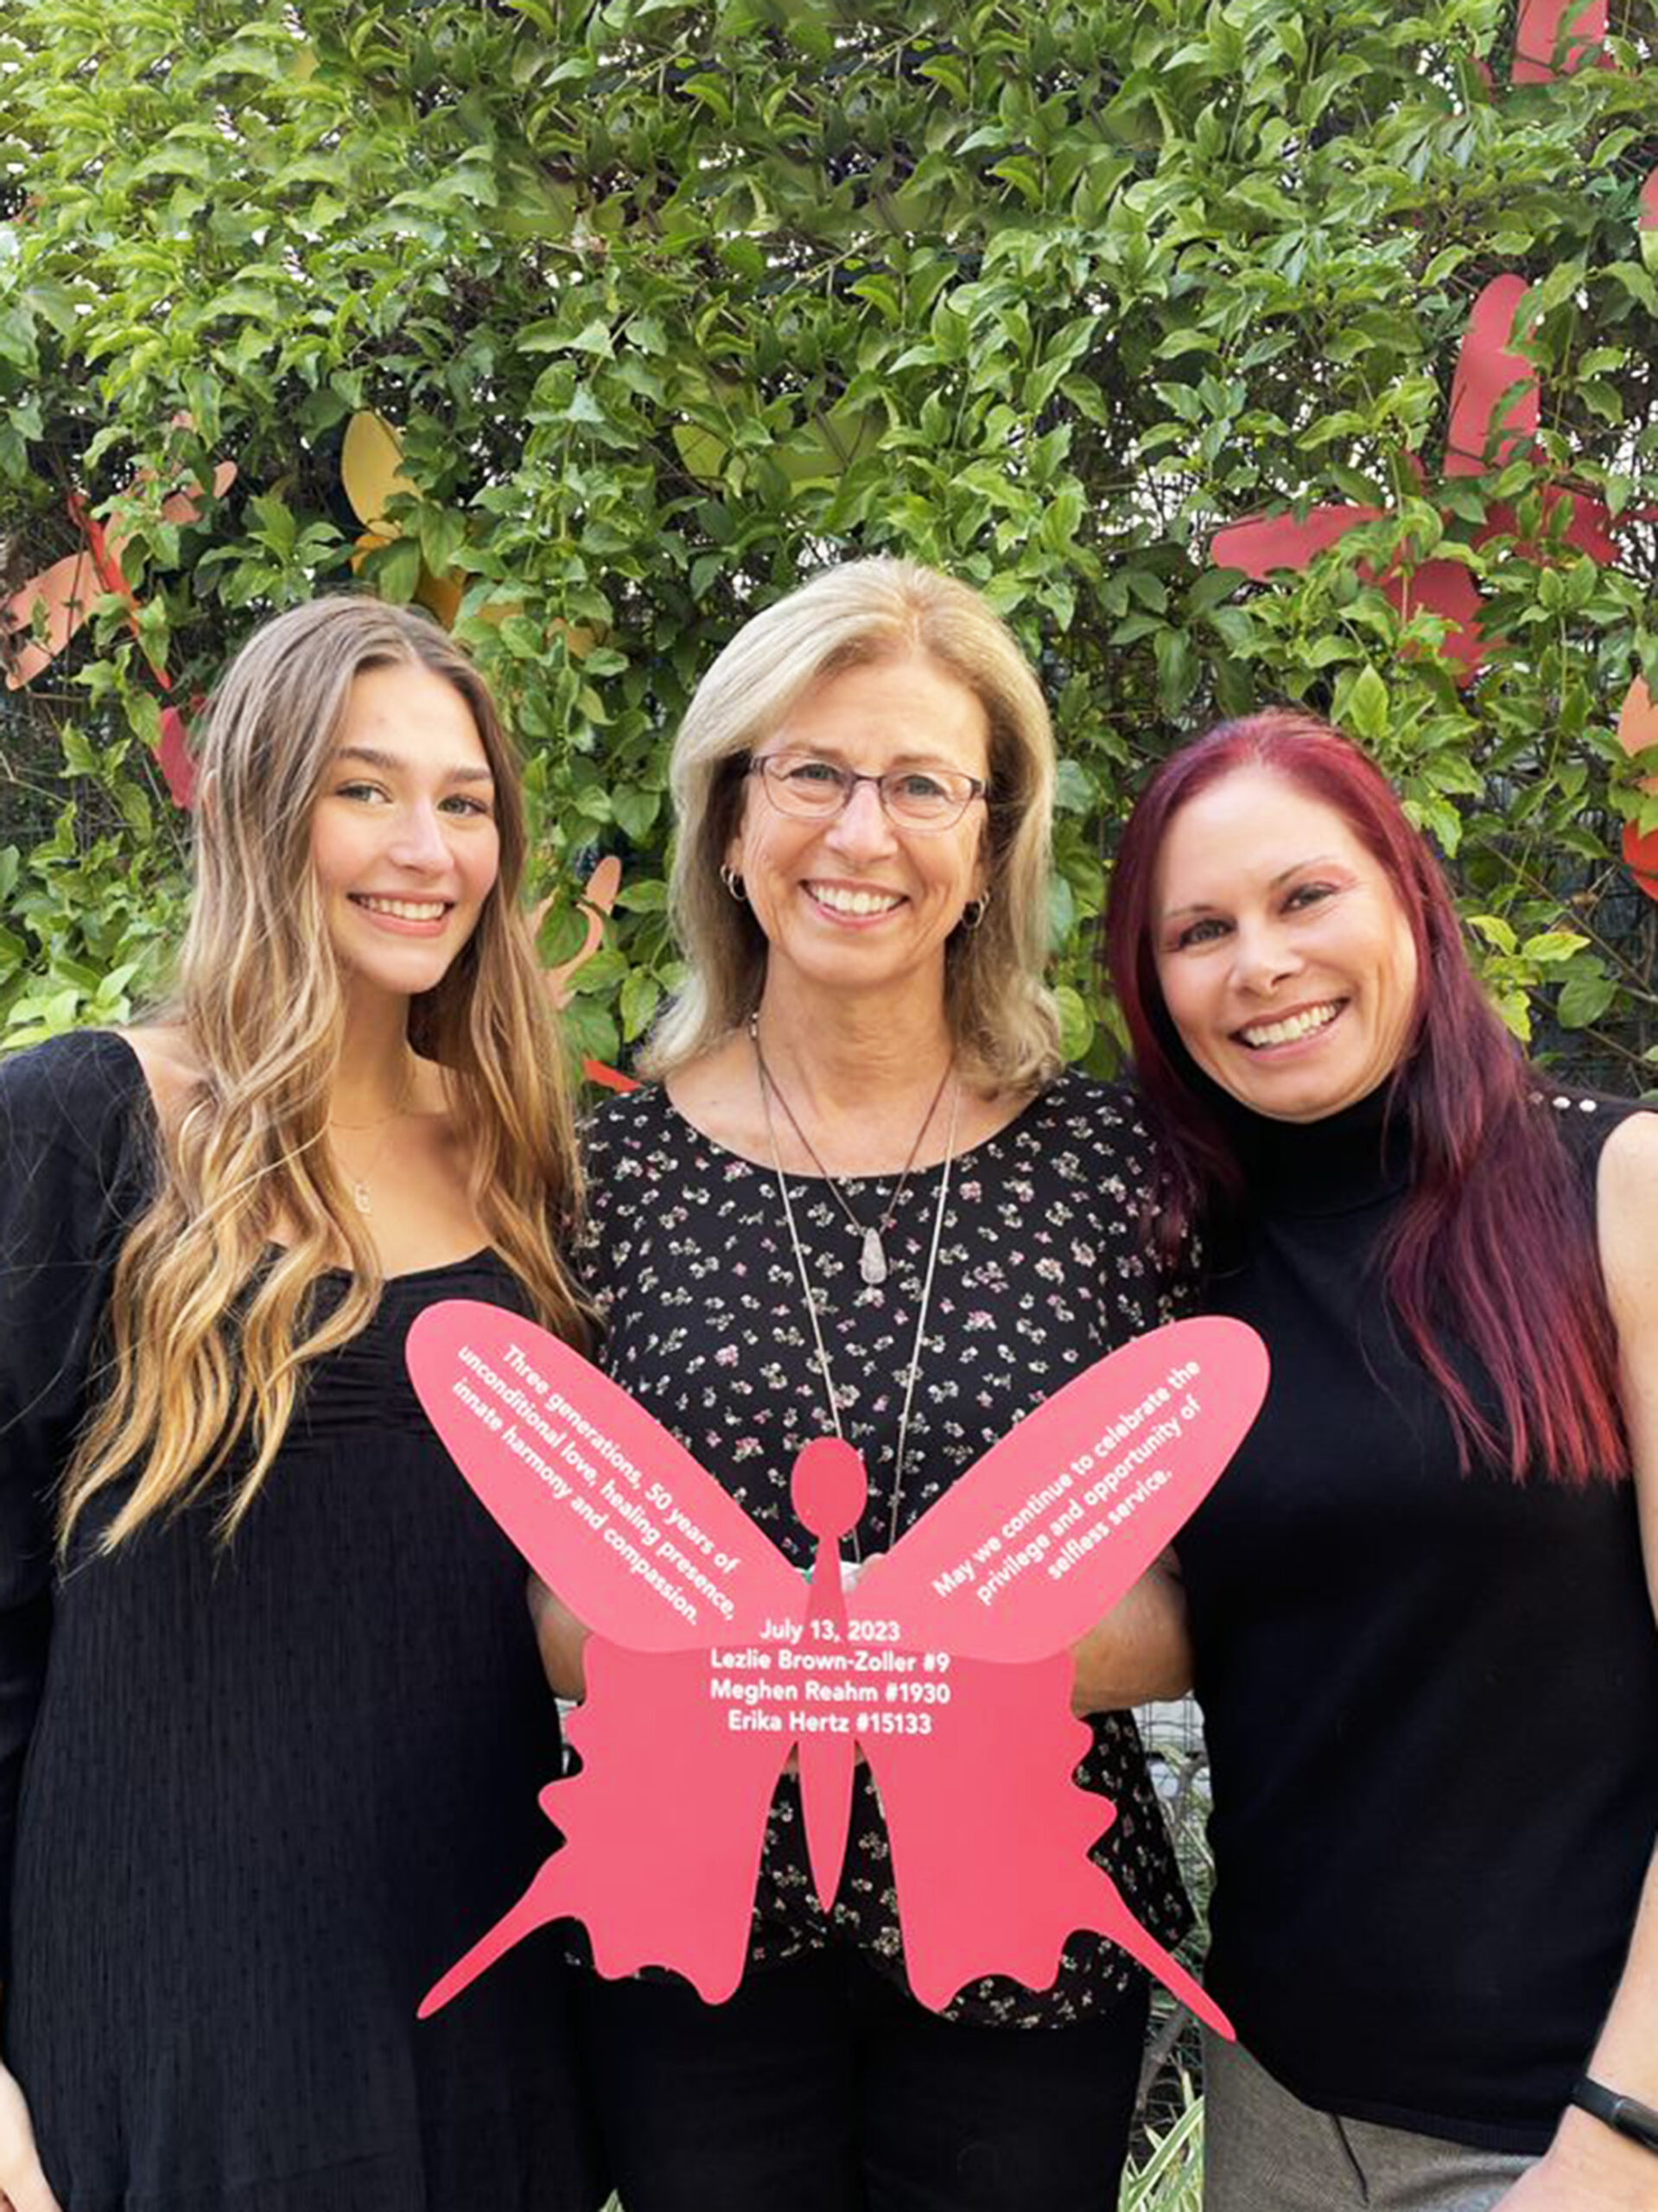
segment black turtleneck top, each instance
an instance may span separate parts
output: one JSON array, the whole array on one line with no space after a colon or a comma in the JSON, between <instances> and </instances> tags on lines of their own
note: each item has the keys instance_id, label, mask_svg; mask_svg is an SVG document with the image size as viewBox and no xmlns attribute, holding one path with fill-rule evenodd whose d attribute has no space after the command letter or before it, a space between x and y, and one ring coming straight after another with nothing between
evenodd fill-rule
<instances>
[{"instance_id":1,"label":"black turtleneck top","mask_svg":"<svg viewBox=\"0 0 1658 2212\"><path fill-rule=\"evenodd\" d=\"M1236 1255L1215 1268L1204 1303L1259 1330L1274 1363L1266 1406L1228 1473L1180 1536L1211 1767L1216 1885L1207 1981L1255 2056L1293 2094L1313 2107L1489 2149L1543 2151L1616 1986L1658 1826L1658 1635L1643 1575L1632 1482L1581 1487L1480 1467L1464 1475L1436 1390L1390 1322L1376 1261L1407 1180L1403 1133L1384 1130L1379 1096L1315 1126L1277 1124L1237 1111L1230 1125L1249 1179L1250 1217ZM1591 1209L1600 1146L1624 1109L1576 1097L1553 1101Z\"/></svg>"}]
</instances>

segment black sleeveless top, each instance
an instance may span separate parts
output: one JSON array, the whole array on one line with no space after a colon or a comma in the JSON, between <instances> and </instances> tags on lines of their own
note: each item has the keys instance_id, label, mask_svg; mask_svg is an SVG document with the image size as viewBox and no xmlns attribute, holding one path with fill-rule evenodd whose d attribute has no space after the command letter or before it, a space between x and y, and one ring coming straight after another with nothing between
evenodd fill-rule
<instances>
[{"instance_id":1,"label":"black sleeveless top","mask_svg":"<svg viewBox=\"0 0 1658 2212\"><path fill-rule=\"evenodd\" d=\"M1602 1482L1583 1489L1483 1468L1460 1474L1450 1425L1427 1376L1394 1335L1374 1262L1406 1187L1401 1146L1387 1148L1375 1098L1311 1128L1234 1117L1255 1211L1240 1263L1217 1270L1204 1304L1259 1329L1274 1361L1267 1405L1231 1468L1180 1537L1212 1770L1216 1878L1208 1984L1255 2056L1293 2094L1318 2107L1489 2149L1542 2152L1614 1993L1658 1826L1658 1637L1642 1568L1634 1484ZM1565 1096L1553 1102L1591 1205L1600 1146L1627 1108Z\"/></svg>"}]
</instances>

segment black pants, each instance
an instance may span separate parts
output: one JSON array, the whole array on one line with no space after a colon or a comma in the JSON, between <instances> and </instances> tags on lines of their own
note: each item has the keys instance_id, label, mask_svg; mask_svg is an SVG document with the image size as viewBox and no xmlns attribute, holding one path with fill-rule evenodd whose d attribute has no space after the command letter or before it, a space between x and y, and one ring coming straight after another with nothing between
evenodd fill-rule
<instances>
[{"instance_id":1,"label":"black pants","mask_svg":"<svg viewBox=\"0 0 1658 2212\"><path fill-rule=\"evenodd\" d=\"M625 2212L1115 2212L1140 2061L1147 2000L1143 1984L1100 2018L1056 2029L1000 2029L944 2023L848 1951L832 1951L751 1974L729 2002L708 2007L682 1983L580 1980L600 2123Z\"/></svg>"}]
</instances>

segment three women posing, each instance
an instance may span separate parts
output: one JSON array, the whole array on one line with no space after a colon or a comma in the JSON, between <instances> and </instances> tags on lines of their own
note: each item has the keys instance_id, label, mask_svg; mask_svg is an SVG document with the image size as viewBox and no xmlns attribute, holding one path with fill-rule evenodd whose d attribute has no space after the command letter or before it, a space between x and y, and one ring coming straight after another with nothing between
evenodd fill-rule
<instances>
[{"instance_id":1,"label":"three women posing","mask_svg":"<svg viewBox=\"0 0 1658 2212\"><path fill-rule=\"evenodd\" d=\"M652 1046L654 1084L597 1118L586 1263L606 1313L607 1365L805 1563L786 1484L799 1445L835 1427L870 1466L861 1556L880 1551L1024 1412L1168 1308L1166 1282L1200 1230L1206 1305L1260 1327L1275 1363L1264 1415L1180 1546L1216 1786L1213 1982L1249 2050L1210 2054L1210 2209L1579 2212L1652 2201L1654 2154L1566 2101L1576 2070L1658 2103L1658 1905L1647 1870L1658 1827L1658 1133L1652 1120L1540 1087L1479 996L1440 874L1376 772L1325 728L1281 715L1224 728L1159 771L1123 841L1109 933L1156 1144L1128 1096L1063 1071L1043 967L1051 740L1032 673L976 596L924 570L879 561L832 571L746 626L710 671L676 744L677 906L689 981ZM514 1557L450 1470L403 1378L401 1340L423 1302L473 1294L582 1332L557 1250L575 1179L544 988L516 902L524 843L516 775L484 689L446 639L416 618L353 600L279 619L241 655L213 707L203 760L199 886L171 1012L130 1034L73 1037L0 1067L6 1154L0 1333L0 1897L10 1931L1 2082L0 2186L18 2212L137 2203L160 2212L401 2212L424 2202L577 2212L597 2196L550 1938L416 2031L414 2003L492 1900L518 1894L542 1850L534 1798L557 1755ZM866 1774L842 1895L820 1910L789 1786L773 1810L745 1986L719 2009L666 1982L580 1983L603 2123L630 2212L1089 2209L1112 2201L1138 2065L1144 1986L1118 1953L1079 1937L1049 1993L985 1981L936 2018L906 1994L883 1835ZM1187 1656L1178 1586L1155 1575L1078 1651L1077 1707L1101 1714L1083 1777L1119 1806L1101 1856L1143 1920L1172 1942L1184 1908L1125 1703L1178 1686ZM543 1592L540 1637L556 1681L579 1688L582 1627Z\"/></svg>"}]
</instances>

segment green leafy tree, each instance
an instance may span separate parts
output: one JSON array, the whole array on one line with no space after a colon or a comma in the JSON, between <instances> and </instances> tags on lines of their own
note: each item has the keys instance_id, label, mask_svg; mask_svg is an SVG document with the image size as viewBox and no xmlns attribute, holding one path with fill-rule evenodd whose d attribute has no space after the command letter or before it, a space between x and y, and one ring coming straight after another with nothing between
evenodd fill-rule
<instances>
[{"instance_id":1,"label":"green leafy tree","mask_svg":"<svg viewBox=\"0 0 1658 2212\"><path fill-rule=\"evenodd\" d=\"M1658 821L1613 733L1632 678L1658 679L1652 517L1658 292L1640 194L1658 159L1658 70L1651 5L1612 0L1604 67L1515 69L1513 0L998 0L933 8L795 0L15 0L0 37L0 533L11 589L86 543L70 495L118 531L126 599L91 584L92 620L50 666L0 703L0 746L16 778L0 997L10 1040L120 1014L152 978L178 886L184 825L156 760L164 709L194 697L257 614L352 578L397 600L452 579L458 626L500 685L530 758L549 958L575 947L575 890L595 847L624 855L626 883L608 948L583 972L572 1019L587 1052L622 1055L676 979L664 913L665 746L696 677L740 621L817 562L899 550L975 581L1015 626L1047 680L1064 756L1053 930L1069 1049L1106 1069L1119 1050L1093 971L1112 834L1146 765L1209 716L1284 697L1331 709L1375 752L1457 866L1501 1005L1515 1028L1626 1086L1653 1052L1655 917L1617 853L1624 813ZM1484 473L1438 482L1453 372L1473 300L1506 271L1533 284L1516 341L1545 393L1536 436ZM1248 514L1339 501L1379 512L1306 569L1254 583L1211 563L1214 530ZM1488 654L1475 682L1459 684L1433 614L1402 613L1384 583L1431 559L1461 563L1482 589ZM397 428L403 477L369 550L341 486L341 441L365 412ZM1560 484L1597 496L1617 524L1615 558L1594 561L1562 536ZM229 458L237 480L181 522L162 503Z\"/></svg>"}]
</instances>

